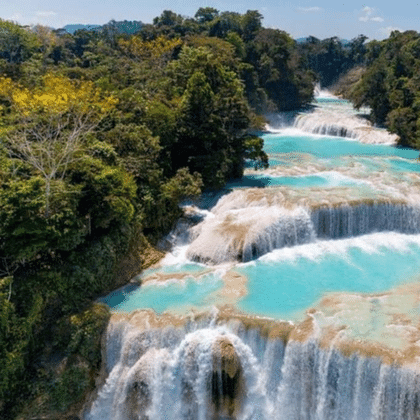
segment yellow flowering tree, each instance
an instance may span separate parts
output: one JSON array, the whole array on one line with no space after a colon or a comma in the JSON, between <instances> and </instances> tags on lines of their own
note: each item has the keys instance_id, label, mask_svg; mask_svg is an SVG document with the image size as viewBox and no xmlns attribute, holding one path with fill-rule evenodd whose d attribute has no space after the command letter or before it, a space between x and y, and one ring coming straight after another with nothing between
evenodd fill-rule
<instances>
[{"instance_id":1,"label":"yellow flowering tree","mask_svg":"<svg viewBox=\"0 0 420 420\"><path fill-rule=\"evenodd\" d=\"M139 36L134 35L127 39L119 39L119 46L124 53L134 59L148 61L155 67L161 65L167 61L168 57L176 47L180 46L183 42L179 39L169 39L164 36L158 36L155 40L145 41Z\"/></svg>"},{"instance_id":2,"label":"yellow flowering tree","mask_svg":"<svg viewBox=\"0 0 420 420\"><path fill-rule=\"evenodd\" d=\"M0 77L0 96L4 105L0 110L4 114L10 109L13 126L8 127L4 135L5 140L3 143L11 157L18 158L30 165L37 174L42 176L45 182L45 216L49 218L50 210L49 205L52 192L51 188L54 181L63 179L70 164L79 158L87 134L95 129L101 119L115 107L117 101L113 96L105 95L90 81L74 81L63 76L49 73L44 76L40 85L34 88L23 87L4 77Z\"/></svg>"}]
</instances>

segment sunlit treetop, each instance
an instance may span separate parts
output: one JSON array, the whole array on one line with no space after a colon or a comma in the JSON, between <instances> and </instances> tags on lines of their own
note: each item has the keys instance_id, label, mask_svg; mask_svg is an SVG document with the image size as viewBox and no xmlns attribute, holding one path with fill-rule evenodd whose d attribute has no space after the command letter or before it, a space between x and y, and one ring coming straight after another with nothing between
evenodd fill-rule
<instances>
[{"instance_id":1,"label":"sunlit treetop","mask_svg":"<svg viewBox=\"0 0 420 420\"><path fill-rule=\"evenodd\" d=\"M14 111L25 117L27 117L35 113L41 113L51 115L61 115L70 112L74 112L78 114L95 114L102 115L114 108L118 100L111 95L107 96L90 81L74 81L64 76L49 73L42 77L42 81L41 86L33 88L24 87L13 82L10 78L0 77L0 95L10 100Z\"/></svg>"},{"instance_id":2,"label":"sunlit treetop","mask_svg":"<svg viewBox=\"0 0 420 420\"><path fill-rule=\"evenodd\" d=\"M165 54L172 51L178 46L182 44L182 41L179 39L169 39L164 36L158 36L155 40L149 41L144 41L141 37L137 36L133 36L126 40L124 39L119 39L119 46L125 53L130 55L136 58L143 59L151 58L152 59L160 58Z\"/></svg>"}]
</instances>

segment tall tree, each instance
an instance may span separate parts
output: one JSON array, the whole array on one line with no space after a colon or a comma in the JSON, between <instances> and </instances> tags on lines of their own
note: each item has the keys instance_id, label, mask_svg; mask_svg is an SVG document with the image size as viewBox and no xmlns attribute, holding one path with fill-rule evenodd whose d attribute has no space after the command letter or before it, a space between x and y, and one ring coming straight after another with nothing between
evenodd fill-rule
<instances>
[{"instance_id":1,"label":"tall tree","mask_svg":"<svg viewBox=\"0 0 420 420\"><path fill-rule=\"evenodd\" d=\"M22 160L45 180L45 217L50 217L50 200L53 193L52 188L55 179L63 179L71 163L78 158L78 154L81 150L86 134L92 131L97 125L102 117L114 107L116 100L111 96L103 96L99 90L95 88L92 82L83 82L75 83L64 77L49 73L43 77L43 85L34 89L25 88L13 83L10 79L1 79L0 84L3 88L3 94L10 99L15 118L15 128L6 132L4 145L11 156Z\"/></svg>"}]
</instances>

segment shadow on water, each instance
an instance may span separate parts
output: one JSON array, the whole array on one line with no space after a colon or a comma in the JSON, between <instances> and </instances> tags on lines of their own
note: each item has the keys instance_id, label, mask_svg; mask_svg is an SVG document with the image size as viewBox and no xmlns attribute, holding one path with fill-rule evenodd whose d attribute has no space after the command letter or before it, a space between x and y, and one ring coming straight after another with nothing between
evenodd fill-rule
<instances>
[{"instance_id":1,"label":"shadow on water","mask_svg":"<svg viewBox=\"0 0 420 420\"><path fill-rule=\"evenodd\" d=\"M404 145L398 144L394 146L396 149L405 150L412 150L416 151L420 153L419 151L407 145Z\"/></svg>"},{"instance_id":2,"label":"shadow on water","mask_svg":"<svg viewBox=\"0 0 420 420\"><path fill-rule=\"evenodd\" d=\"M107 305L112 308L122 303L126 300L127 296L138 290L141 286L141 282L134 282L126 285L118 289L113 291L109 294L104 297L99 298L98 301Z\"/></svg>"},{"instance_id":3,"label":"shadow on water","mask_svg":"<svg viewBox=\"0 0 420 420\"><path fill-rule=\"evenodd\" d=\"M365 119L371 122L372 122L371 117L370 119L370 114L362 113L357 113L356 115L361 118Z\"/></svg>"},{"instance_id":4,"label":"shadow on water","mask_svg":"<svg viewBox=\"0 0 420 420\"><path fill-rule=\"evenodd\" d=\"M239 179L234 179L228 182L225 188L229 189L230 191L234 188L263 188L272 184L272 178L268 177L260 177L256 178L252 176L246 176L246 175Z\"/></svg>"}]
</instances>

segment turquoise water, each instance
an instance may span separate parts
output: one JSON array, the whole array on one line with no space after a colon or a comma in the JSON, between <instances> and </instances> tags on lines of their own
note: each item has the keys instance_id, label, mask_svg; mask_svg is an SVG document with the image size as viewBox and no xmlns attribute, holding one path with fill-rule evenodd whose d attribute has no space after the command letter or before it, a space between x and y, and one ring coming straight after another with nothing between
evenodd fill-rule
<instances>
[{"instance_id":1,"label":"turquoise water","mask_svg":"<svg viewBox=\"0 0 420 420\"><path fill-rule=\"evenodd\" d=\"M255 261L234 267L235 272L246 277L248 294L237 302L236 308L247 313L276 318L298 320L303 317L307 309L314 306L326 293L343 291L359 293L376 293L386 291L393 287L416 279L420 269L420 238L398 234L384 234L378 237L369 236L332 242L310 244L287 249L278 250ZM191 309L202 310L221 303L218 293L225 286L220 273L216 270L198 277L185 276L181 281L175 279L166 281L147 283L142 286L132 284L114 292L100 300L116 311L128 312L138 309L151 309L160 314L166 311L180 312L185 313ZM159 273L186 273L188 265L180 265L176 270L169 266L163 268ZM143 276L150 275L158 271L149 269ZM193 271L199 271L197 266ZM391 245L386 247L382 243Z\"/></svg>"},{"instance_id":2,"label":"turquoise water","mask_svg":"<svg viewBox=\"0 0 420 420\"><path fill-rule=\"evenodd\" d=\"M148 283L142 286L136 285L130 285L124 288L117 290L100 300L114 310L121 312L129 312L138 309L146 309L151 308L157 313L161 314L162 312L179 309L185 311L192 309L202 309L210 307L212 302L208 300L208 297L222 288L223 284L221 278L214 273L203 275L200 279L188 277L179 282L175 279L162 282Z\"/></svg>"},{"instance_id":3,"label":"turquoise water","mask_svg":"<svg viewBox=\"0 0 420 420\"><path fill-rule=\"evenodd\" d=\"M324 174L301 176L282 176L252 175L245 175L242 179L229 182L225 187L229 189L240 188L257 188L281 186L287 186L299 188L318 187L324 187L348 185L357 185L360 183L355 180L350 178L342 177L339 178L329 173Z\"/></svg>"},{"instance_id":4,"label":"turquoise water","mask_svg":"<svg viewBox=\"0 0 420 420\"><path fill-rule=\"evenodd\" d=\"M290 136L292 135L264 134L264 148L267 154L290 153L305 153L310 154L318 158L333 158L343 156L352 156L356 157L371 156L396 156L408 159L417 159L420 152L412 149L381 145L365 144L352 140L336 137L327 137L304 135Z\"/></svg>"},{"instance_id":5,"label":"turquoise water","mask_svg":"<svg viewBox=\"0 0 420 420\"><path fill-rule=\"evenodd\" d=\"M341 99L331 96L322 96L324 97L319 97L315 98L315 102L319 104L326 103L332 103L343 106L350 105L350 102L346 100Z\"/></svg>"},{"instance_id":6,"label":"turquoise water","mask_svg":"<svg viewBox=\"0 0 420 420\"><path fill-rule=\"evenodd\" d=\"M416 162L402 160L398 159L390 159L390 162L392 166L392 169L399 172L420 172L420 161L414 161Z\"/></svg>"},{"instance_id":7,"label":"turquoise water","mask_svg":"<svg viewBox=\"0 0 420 420\"><path fill-rule=\"evenodd\" d=\"M314 259L300 257L292 261L268 261L264 258L235 269L241 274L245 275L248 279L248 288L249 294L238 303L238 309L250 313L277 318L290 319L300 318L306 309L312 307L328 292L335 292L344 291L362 293L384 292L397 285L411 281L419 273L420 263L420 246L416 244L410 244L408 249L398 250L381 247L376 253L369 253L355 246L351 247L345 252L341 254L335 254L327 253ZM305 247L316 247L316 245L309 245Z\"/></svg>"},{"instance_id":8,"label":"turquoise water","mask_svg":"<svg viewBox=\"0 0 420 420\"><path fill-rule=\"evenodd\" d=\"M326 293L344 291L360 293L383 292L400 284L411 281L420 273L420 235L411 237L400 234L372 234L362 238L317 243L278 250L248 264L232 264L231 268L245 277L248 294L237 301L237 308L248 313L284 319L299 319L308 307L313 307ZM363 189L361 181L339 172L344 168L351 169L355 162L357 171L366 171L366 179L369 180L369 172L420 173L419 152L411 149L380 145L365 144L344 138L297 134L272 133L263 135L270 165L285 170L298 166L299 171L309 164L319 163L324 171L298 176L276 176L265 173L244 176L242 180L231 180L223 191L202 197L202 206L211 208L223 194L228 194L230 189L245 188L274 188L278 186L303 189L307 187L309 195L312 187L323 188L350 185ZM166 311L187 311L193 309L205 309L223 302L219 296L224 284L220 272L213 267L182 260L182 261L145 271L140 279L155 278L159 280L141 285L131 285L114 292L101 300L114 310L128 312L133 310L150 308L159 313ZM336 98L322 98L317 101L329 104L337 103ZM349 104L338 101L339 106Z\"/></svg>"}]
</instances>

